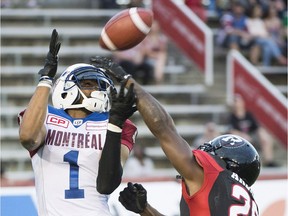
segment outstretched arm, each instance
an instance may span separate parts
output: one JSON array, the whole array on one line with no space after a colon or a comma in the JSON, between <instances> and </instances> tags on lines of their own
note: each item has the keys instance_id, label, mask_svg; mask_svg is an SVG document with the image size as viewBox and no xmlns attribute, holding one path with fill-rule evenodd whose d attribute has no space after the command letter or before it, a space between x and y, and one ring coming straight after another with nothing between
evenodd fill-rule
<instances>
[{"instance_id":1,"label":"outstretched arm","mask_svg":"<svg viewBox=\"0 0 288 216\"><path fill-rule=\"evenodd\" d=\"M124 85L122 85L118 97L115 88L112 92L112 107L111 107L109 120L105 143L99 163L98 175L97 178L97 189L99 193L104 194L110 194L118 187L121 182L123 170L121 162L121 137L122 127L125 121L136 111L135 100L135 96L133 90L133 85L131 85L126 95L124 95ZM125 159L127 159L128 155L128 149L125 145L123 148L127 148Z\"/></svg>"},{"instance_id":2,"label":"outstretched arm","mask_svg":"<svg viewBox=\"0 0 288 216\"><path fill-rule=\"evenodd\" d=\"M27 108L21 121L19 132L19 136L21 144L29 151L33 150L40 146L43 143L46 131L44 126L44 122L46 115L49 97L53 79L57 71L58 59L58 53L61 44L58 41L58 32L54 29L51 36L49 51L47 55L45 64L43 68L38 72L41 76L37 87L29 103Z\"/></svg>"},{"instance_id":3,"label":"outstretched arm","mask_svg":"<svg viewBox=\"0 0 288 216\"><path fill-rule=\"evenodd\" d=\"M192 179L199 168L197 163L196 165L192 152L192 150L187 142L181 137L177 131L173 120L169 114L164 108L151 94L146 91L131 77L127 82L126 86L131 86L129 85L134 84L135 93L137 97L137 108L141 115L144 121L150 130L159 141L164 152L174 167L183 177L188 179Z\"/></svg>"},{"instance_id":4,"label":"outstretched arm","mask_svg":"<svg viewBox=\"0 0 288 216\"><path fill-rule=\"evenodd\" d=\"M160 103L149 93L143 88L116 63L108 59L104 59L100 57L93 60L95 64L106 69L110 76L114 77L118 81L126 84L127 89L132 84L134 85L134 89L137 99L137 108L146 124L150 130L154 135L160 142L162 148L168 158L172 164L180 174L186 181L191 180L192 182L196 182L198 187L202 183L203 177L203 171L196 161L193 155L192 150L187 142L180 136L175 127L173 120Z\"/></svg>"}]
</instances>

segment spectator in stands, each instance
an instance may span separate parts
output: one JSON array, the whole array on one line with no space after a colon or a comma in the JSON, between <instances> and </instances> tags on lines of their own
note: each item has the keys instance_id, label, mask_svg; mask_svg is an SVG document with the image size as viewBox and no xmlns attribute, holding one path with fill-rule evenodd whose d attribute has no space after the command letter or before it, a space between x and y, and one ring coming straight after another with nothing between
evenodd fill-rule
<instances>
[{"instance_id":1,"label":"spectator in stands","mask_svg":"<svg viewBox=\"0 0 288 216\"><path fill-rule=\"evenodd\" d=\"M127 50L114 52L113 55L115 61L117 62L128 72L137 80L144 85L150 84L153 80L154 74L153 76L153 71L154 69L152 63L147 60L145 50L146 52L145 47L143 41L142 42L138 44L138 45Z\"/></svg>"},{"instance_id":2,"label":"spectator in stands","mask_svg":"<svg viewBox=\"0 0 288 216\"><path fill-rule=\"evenodd\" d=\"M274 4L271 4L268 11L267 15L264 20L266 28L269 34L269 35L276 43L280 48L281 52L283 55L287 55L287 29L284 28L281 18L278 16L276 8ZM286 42L285 40L286 38Z\"/></svg>"},{"instance_id":3,"label":"spectator in stands","mask_svg":"<svg viewBox=\"0 0 288 216\"><path fill-rule=\"evenodd\" d=\"M287 13L287 1L281 0L273 0L271 1L267 1L271 4L269 5L273 7L276 9L277 13L277 15L281 20L285 19L285 13L286 15ZM286 19L286 23L287 21ZM287 19L287 17L286 18Z\"/></svg>"},{"instance_id":4,"label":"spectator in stands","mask_svg":"<svg viewBox=\"0 0 288 216\"><path fill-rule=\"evenodd\" d=\"M205 143L211 140L220 135L220 133L218 129L217 130L217 126L214 122L210 121L205 124L204 130L202 134L198 135L195 139L193 143L193 147L197 148L204 143Z\"/></svg>"},{"instance_id":5,"label":"spectator in stands","mask_svg":"<svg viewBox=\"0 0 288 216\"><path fill-rule=\"evenodd\" d=\"M247 20L247 27L248 31L253 38L254 38L255 44L259 45L261 48L263 66L270 66L272 58L275 58L279 64L284 65L288 64L287 63L287 59L282 54L279 46L278 45L269 34L269 33L262 18L262 9L261 5L254 5L251 11L251 15Z\"/></svg>"},{"instance_id":6,"label":"spectator in stands","mask_svg":"<svg viewBox=\"0 0 288 216\"><path fill-rule=\"evenodd\" d=\"M274 148L273 150L274 144L272 138L264 128L259 124L255 118L252 113L246 110L245 101L241 95L237 94L234 98L234 102L232 106L232 112L230 113L229 120L228 125L229 123L229 133L238 135L244 138L255 145L261 148L263 157L263 165L268 167L272 167L277 166L274 160Z\"/></svg>"},{"instance_id":7,"label":"spectator in stands","mask_svg":"<svg viewBox=\"0 0 288 216\"><path fill-rule=\"evenodd\" d=\"M138 81L144 85L155 83L158 84L163 82L164 76L164 69L166 64L167 54L167 38L161 33L159 25L155 20L152 25L151 30L145 39L140 43L136 46L130 49L122 51L114 52L114 60L119 63L122 67Z\"/></svg>"},{"instance_id":8,"label":"spectator in stands","mask_svg":"<svg viewBox=\"0 0 288 216\"><path fill-rule=\"evenodd\" d=\"M245 6L245 9L247 14L251 14L251 9L256 5L260 5L265 13L268 10L269 6L269 1L271 0L267 1L269 0L241 0Z\"/></svg>"},{"instance_id":9,"label":"spectator in stands","mask_svg":"<svg viewBox=\"0 0 288 216\"><path fill-rule=\"evenodd\" d=\"M164 73L167 57L167 41L168 43L166 36L162 34L160 26L158 22L154 21L152 25L151 29L149 33L143 42L145 47L145 57L146 57L148 62L149 62L153 65L154 73L154 79L157 85L163 82L164 78Z\"/></svg>"},{"instance_id":10,"label":"spectator in stands","mask_svg":"<svg viewBox=\"0 0 288 216\"><path fill-rule=\"evenodd\" d=\"M98 1L99 7L99 8L104 9L118 9L119 7L119 6L116 1L117 0L100 0L102 1Z\"/></svg>"},{"instance_id":11,"label":"spectator in stands","mask_svg":"<svg viewBox=\"0 0 288 216\"><path fill-rule=\"evenodd\" d=\"M144 146L136 145L135 145L132 151L133 154L130 156L125 164L123 176L124 177L132 178L137 177L146 177L150 175L151 176L155 170L154 169L154 164L153 160L146 155Z\"/></svg>"},{"instance_id":12,"label":"spectator in stands","mask_svg":"<svg viewBox=\"0 0 288 216\"><path fill-rule=\"evenodd\" d=\"M216 6L216 10L219 17L222 17L223 14L227 12L227 11L231 9L231 1L229 0L215 0L216 2L215 1Z\"/></svg>"},{"instance_id":13,"label":"spectator in stands","mask_svg":"<svg viewBox=\"0 0 288 216\"><path fill-rule=\"evenodd\" d=\"M220 20L221 28L217 37L217 43L222 46L226 48L240 50L245 49L249 49L249 57L251 62L256 64L259 56L259 46L254 43L253 37L247 30L246 22L247 18L245 14L245 9L242 3L238 1L233 2L231 12L224 13Z\"/></svg>"}]
</instances>

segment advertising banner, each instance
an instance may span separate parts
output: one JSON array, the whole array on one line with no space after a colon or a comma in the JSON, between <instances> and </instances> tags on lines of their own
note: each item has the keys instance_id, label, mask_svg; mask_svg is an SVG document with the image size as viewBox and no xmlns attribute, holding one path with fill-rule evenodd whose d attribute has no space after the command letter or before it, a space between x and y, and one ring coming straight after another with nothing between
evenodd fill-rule
<instances>
[{"instance_id":1,"label":"advertising banner","mask_svg":"<svg viewBox=\"0 0 288 216\"><path fill-rule=\"evenodd\" d=\"M288 190L287 179L279 179L277 180L258 180L252 187L253 192L260 211L260 216L269 216L273 215L282 216L287 216L288 211L287 206L287 192ZM181 184L175 181L155 182L139 182L146 188L147 192L148 202L161 213L167 216L180 216L179 204L181 196ZM6 187L8 188L1 188L0 194L1 202L1 216L17 216L22 215L37 216L36 207L37 206L36 202L35 187L22 187L12 188ZM125 209L118 200L119 194L128 183L121 183L119 187L111 194L109 201L109 205L112 216L134 216L138 215Z\"/></svg>"},{"instance_id":2,"label":"advertising banner","mask_svg":"<svg viewBox=\"0 0 288 216\"><path fill-rule=\"evenodd\" d=\"M200 69L205 74L205 78L206 84L210 85L213 84L213 75L212 71L213 67L213 34L210 28L208 28L204 22L189 8L184 4L176 4L170 0L158 0L153 2L153 7L154 17L160 24L163 31L166 35L170 37L173 41Z\"/></svg>"},{"instance_id":3,"label":"advertising banner","mask_svg":"<svg viewBox=\"0 0 288 216\"><path fill-rule=\"evenodd\" d=\"M280 91L272 84L249 62L237 51L231 51L228 59L227 66L228 64L227 73L228 99L230 104L233 100L233 94L241 94L245 101L246 106L249 111L253 113L259 122L265 127L287 148L287 135L288 131L287 127L288 117L287 119L288 111L288 101Z\"/></svg>"}]
</instances>

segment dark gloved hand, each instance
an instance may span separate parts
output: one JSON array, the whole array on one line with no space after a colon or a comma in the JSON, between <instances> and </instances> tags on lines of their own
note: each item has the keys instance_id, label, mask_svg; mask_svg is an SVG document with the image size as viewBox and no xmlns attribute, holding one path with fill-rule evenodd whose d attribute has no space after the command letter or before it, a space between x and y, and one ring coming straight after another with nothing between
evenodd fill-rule
<instances>
[{"instance_id":1,"label":"dark gloved hand","mask_svg":"<svg viewBox=\"0 0 288 216\"><path fill-rule=\"evenodd\" d=\"M137 110L135 103L136 101L136 97L134 91L134 84L131 84L125 96L124 93L125 87L123 83L122 83L118 97L117 98L117 93L116 89L113 89L111 93L112 101L112 105L110 111L109 123L111 123L121 128L126 120Z\"/></svg>"},{"instance_id":2,"label":"dark gloved hand","mask_svg":"<svg viewBox=\"0 0 288 216\"><path fill-rule=\"evenodd\" d=\"M118 199L121 204L128 210L132 211L136 213L142 213L146 207L147 205L147 192L144 187L140 184L134 183L136 184L132 184L130 181L124 189L124 190L120 192L120 195Z\"/></svg>"},{"instance_id":3,"label":"dark gloved hand","mask_svg":"<svg viewBox=\"0 0 288 216\"><path fill-rule=\"evenodd\" d=\"M58 61L58 52L62 43L58 42L58 34L56 30L57 29L54 29L51 36L49 50L46 57L45 62L44 68L43 68L37 73L40 74L42 78L43 77L45 76L46 77L52 79L55 77L57 71Z\"/></svg>"},{"instance_id":4,"label":"dark gloved hand","mask_svg":"<svg viewBox=\"0 0 288 216\"><path fill-rule=\"evenodd\" d=\"M90 59L92 65L93 65L98 68L102 68L106 70L108 74L119 82L126 84L127 80L131 77L131 75L126 73L122 67L118 64L114 62L110 59L103 57L97 56Z\"/></svg>"}]
</instances>

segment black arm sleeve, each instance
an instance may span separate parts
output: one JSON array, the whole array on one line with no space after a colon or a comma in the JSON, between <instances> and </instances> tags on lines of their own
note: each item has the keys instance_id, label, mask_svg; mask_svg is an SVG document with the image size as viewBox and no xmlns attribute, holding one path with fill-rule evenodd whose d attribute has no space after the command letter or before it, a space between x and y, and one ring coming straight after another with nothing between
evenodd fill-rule
<instances>
[{"instance_id":1,"label":"black arm sleeve","mask_svg":"<svg viewBox=\"0 0 288 216\"><path fill-rule=\"evenodd\" d=\"M121 156L120 158L121 150L121 133L113 132L109 130L107 130L106 140L105 143L99 163L99 167L97 179L97 191L102 194L111 194L119 185L121 183L123 170L121 163Z\"/></svg>"}]
</instances>

